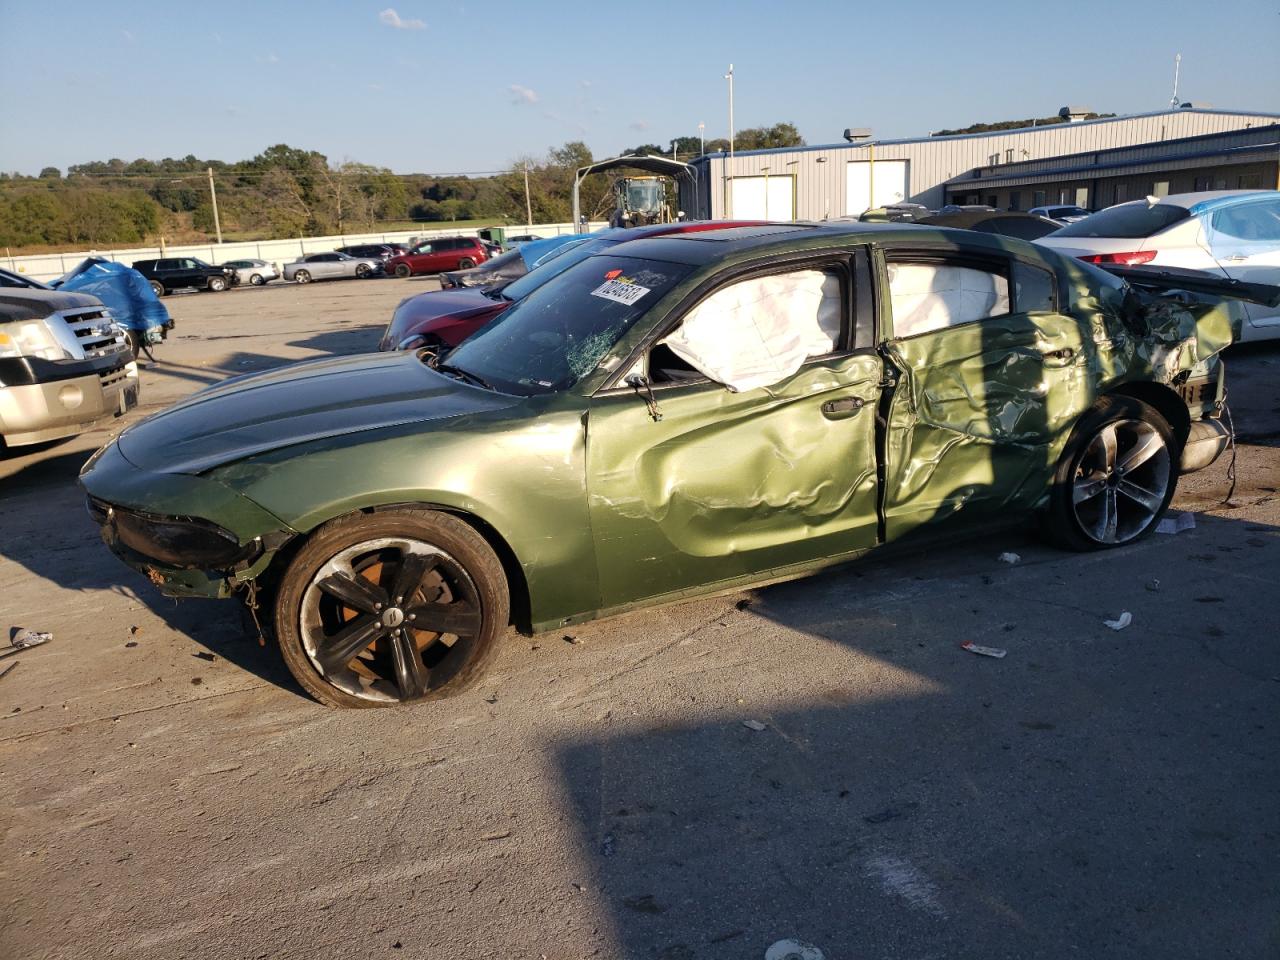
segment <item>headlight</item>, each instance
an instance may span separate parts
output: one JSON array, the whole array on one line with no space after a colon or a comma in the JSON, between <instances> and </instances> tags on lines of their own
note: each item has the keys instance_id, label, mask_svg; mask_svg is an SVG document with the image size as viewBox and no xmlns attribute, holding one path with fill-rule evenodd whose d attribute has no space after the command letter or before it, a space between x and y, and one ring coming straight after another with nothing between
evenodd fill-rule
<instances>
[{"instance_id":1,"label":"headlight","mask_svg":"<svg viewBox=\"0 0 1280 960\"><path fill-rule=\"evenodd\" d=\"M222 569L248 558L259 548L257 542L242 546L232 533L210 522L192 518L175 518L150 515L116 508L91 500L90 512L104 527L109 538L115 539L137 553L171 567L190 569Z\"/></svg>"},{"instance_id":2,"label":"headlight","mask_svg":"<svg viewBox=\"0 0 1280 960\"><path fill-rule=\"evenodd\" d=\"M66 355L65 350L55 339L43 320L38 319L7 324L0 330L0 357L35 357L50 360L64 359Z\"/></svg>"}]
</instances>

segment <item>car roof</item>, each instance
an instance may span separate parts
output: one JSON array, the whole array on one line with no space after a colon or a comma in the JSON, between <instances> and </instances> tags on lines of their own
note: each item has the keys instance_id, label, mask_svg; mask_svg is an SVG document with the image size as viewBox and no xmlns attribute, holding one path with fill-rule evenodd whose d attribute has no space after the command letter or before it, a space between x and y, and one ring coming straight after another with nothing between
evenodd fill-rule
<instances>
[{"instance_id":1,"label":"car roof","mask_svg":"<svg viewBox=\"0 0 1280 960\"><path fill-rule=\"evenodd\" d=\"M822 247L824 241L832 246L872 239L882 242L900 241L906 244L943 240L972 247L987 247L995 251L1008 250L1010 244L1020 244L1038 258L1044 259L1044 251L1027 242L1003 235L959 230L904 222L808 223L770 223L751 227L731 227L700 232L639 238L600 252L596 255L627 256L700 266L739 252L767 252L773 249L785 250L802 244L806 247Z\"/></svg>"},{"instance_id":2,"label":"car roof","mask_svg":"<svg viewBox=\"0 0 1280 960\"><path fill-rule=\"evenodd\" d=\"M1269 195L1276 195L1278 191L1260 190L1215 190L1173 194L1157 199L1159 204L1172 204L1184 207L1194 212L1198 212L1247 198ZM1132 202L1143 202L1140 200Z\"/></svg>"}]
</instances>

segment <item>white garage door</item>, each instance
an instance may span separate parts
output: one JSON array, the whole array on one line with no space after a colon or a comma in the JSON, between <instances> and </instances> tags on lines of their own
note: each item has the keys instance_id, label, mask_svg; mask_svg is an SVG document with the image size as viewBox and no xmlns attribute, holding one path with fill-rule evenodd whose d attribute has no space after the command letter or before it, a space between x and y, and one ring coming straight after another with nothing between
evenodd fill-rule
<instances>
[{"instance_id":1,"label":"white garage door","mask_svg":"<svg viewBox=\"0 0 1280 960\"><path fill-rule=\"evenodd\" d=\"M870 161L852 161L847 164L846 191L846 215L858 216L868 209L903 202L908 194L907 160L874 161L874 170ZM874 173L874 197L872 179Z\"/></svg>"},{"instance_id":2,"label":"white garage door","mask_svg":"<svg viewBox=\"0 0 1280 960\"><path fill-rule=\"evenodd\" d=\"M789 221L794 219L794 177L789 175L763 177L735 177L730 182L730 218L735 219Z\"/></svg>"}]
</instances>

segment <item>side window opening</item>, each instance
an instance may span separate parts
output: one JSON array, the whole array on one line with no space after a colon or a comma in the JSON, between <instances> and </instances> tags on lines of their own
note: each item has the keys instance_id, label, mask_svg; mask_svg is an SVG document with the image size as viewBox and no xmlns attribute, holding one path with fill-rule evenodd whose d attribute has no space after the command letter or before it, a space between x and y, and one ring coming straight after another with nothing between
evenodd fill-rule
<instances>
[{"instance_id":1,"label":"side window opening","mask_svg":"<svg viewBox=\"0 0 1280 960\"><path fill-rule=\"evenodd\" d=\"M971 263L956 263L939 260L889 261L887 269L895 339L909 337L1010 313L1009 280L994 267L986 267Z\"/></svg>"},{"instance_id":2,"label":"side window opening","mask_svg":"<svg viewBox=\"0 0 1280 960\"><path fill-rule=\"evenodd\" d=\"M1014 307L1019 313L1040 312L1057 312L1057 287L1055 275L1047 271L1015 260L1012 272L1014 288Z\"/></svg>"},{"instance_id":3,"label":"side window opening","mask_svg":"<svg viewBox=\"0 0 1280 960\"><path fill-rule=\"evenodd\" d=\"M844 270L834 268L803 270L744 279L718 289L695 306L676 329L653 348L649 356L649 376L654 383L669 383L708 378L738 392L776 384L796 373L807 360L832 353L840 348L845 315Z\"/></svg>"}]
</instances>

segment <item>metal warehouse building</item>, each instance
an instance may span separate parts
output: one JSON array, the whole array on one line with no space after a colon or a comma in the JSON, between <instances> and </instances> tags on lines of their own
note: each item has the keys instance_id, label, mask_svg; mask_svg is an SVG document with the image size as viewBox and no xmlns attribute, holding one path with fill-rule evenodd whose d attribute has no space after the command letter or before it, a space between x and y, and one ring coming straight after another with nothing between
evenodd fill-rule
<instances>
[{"instance_id":1,"label":"metal warehouse building","mask_svg":"<svg viewBox=\"0 0 1280 960\"><path fill-rule=\"evenodd\" d=\"M906 201L937 208L956 195L1000 196L1000 191L985 189L980 182L1005 167L1104 151L1195 139L1225 132L1272 126L1280 122L1280 114L1183 107L1154 113L1068 122L987 133L860 142L822 146L775 149L711 155L692 161L698 176L696 215L705 219L738 218L784 220L813 220L859 215L867 209ZM1114 201L1090 195L1082 205L1097 209ZM1064 108L1063 115L1078 115L1084 108ZM1071 186L1070 202L1076 202L1078 186ZM1047 202L1059 202L1056 194Z\"/></svg>"}]
</instances>

